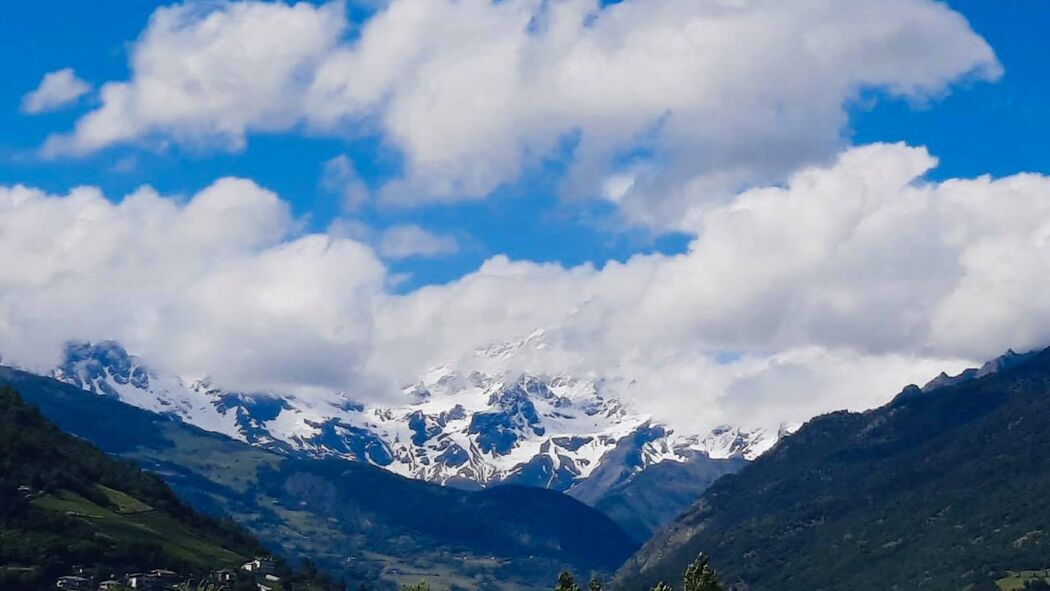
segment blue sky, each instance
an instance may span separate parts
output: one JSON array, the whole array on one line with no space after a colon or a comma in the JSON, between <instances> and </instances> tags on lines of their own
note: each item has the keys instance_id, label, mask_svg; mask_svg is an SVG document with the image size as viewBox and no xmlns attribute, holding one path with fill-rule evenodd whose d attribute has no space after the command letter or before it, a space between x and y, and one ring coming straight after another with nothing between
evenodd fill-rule
<instances>
[{"instance_id":1,"label":"blue sky","mask_svg":"<svg viewBox=\"0 0 1050 591\"><path fill-rule=\"evenodd\" d=\"M1004 67L1004 76L995 84L979 83L958 87L942 100L924 106L910 105L907 101L881 102L873 110L856 112L852 124L855 142L899 141L928 146L940 159L940 167L932 174L934 178L968 177L988 173L998 177L1025 171L1050 172L1050 145L1044 139L1050 135L1050 119L1045 106L1050 103L1050 78L1046 56L1050 54L1050 40L1045 32L1050 29L1050 5L1039 0L1013 0L1006 2L987 2L979 0L956 0L948 3L968 18L974 29L990 43Z\"/></svg>"},{"instance_id":2,"label":"blue sky","mask_svg":"<svg viewBox=\"0 0 1050 591\"><path fill-rule=\"evenodd\" d=\"M80 184L98 185L111 197L119 197L146 183L166 194L190 194L223 175L250 177L290 201L296 214L308 220L312 228L323 229L341 213L339 199L320 185L323 162L343 153L351 157L367 182L376 185L399 171L399 154L373 137L352 140L290 133L255 135L242 153L176 148L158 153L123 145L81 158L42 159L33 154L50 132L67 129L91 105L31 117L18 112L22 96L37 85L43 73L72 66L80 77L94 83L128 78L127 48L142 30L157 2L103 0L89 3L48 0L9 6L0 26L5 82L0 88L0 184L24 183L60 193ZM992 45L1006 71L998 83L976 82L955 87L947 97L924 104L881 98L853 108L848 134L857 144L879 141L899 141L928 146L942 161L933 178L966 177L982 174L1005 175L1021 171L1050 171L1050 116L1044 106L1050 103L1050 84L1045 57L1050 54L1050 6L1042 0L1013 0L1007 3L961 0L951 2ZM492 198L452 205L435 205L412 208L369 207L357 217L376 228L410 222L460 238L460 253L437 260L410 260L393 263L393 271L413 274L403 289L457 278L494 254L503 253L513 258L574 264L623 259L640 252L678 252L686 246L688 237L623 224L612 205L599 201L565 202L554 196L562 167L555 158L536 174L498 190Z\"/></svg>"}]
</instances>

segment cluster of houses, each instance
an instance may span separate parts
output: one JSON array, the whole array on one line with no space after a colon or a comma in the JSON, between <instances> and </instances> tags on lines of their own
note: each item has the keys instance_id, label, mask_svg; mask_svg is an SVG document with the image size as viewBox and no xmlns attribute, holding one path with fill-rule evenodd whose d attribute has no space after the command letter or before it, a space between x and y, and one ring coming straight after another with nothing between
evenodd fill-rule
<instances>
[{"instance_id":1,"label":"cluster of houses","mask_svg":"<svg viewBox=\"0 0 1050 591\"><path fill-rule=\"evenodd\" d=\"M261 557L248 562L241 566L242 570L256 575L256 585L260 591L272 591L272 585L280 582L280 578L276 575L277 569L277 561L271 557Z\"/></svg>"},{"instance_id":2,"label":"cluster of houses","mask_svg":"<svg viewBox=\"0 0 1050 591\"><path fill-rule=\"evenodd\" d=\"M176 589L188 580L174 571L157 569L141 573L129 573L121 577L111 577L99 582L86 567L73 567L72 574L60 577L55 581L55 588L67 591L119 591L134 590L157 591ZM277 574L277 561L271 557L260 557L244 564L240 569L254 576L259 591L272 591L272 585L281 582ZM211 572L203 581L223 586L237 582L238 574L233 570L225 569Z\"/></svg>"},{"instance_id":3,"label":"cluster of houses","mask_svg":"<svg viewBox=\"0 0 1050 591\"><path fill-rule=\"evenodd\" d=\"M143 573L129 573L119 578L112 578L98 582L86 569L79 567L74 567L74 574L61 577L55 583L55 588L70 591L122 591L128 589L153 591L176 588L183 580L177 572L161 569L157 569Z\"/></svg>"}]
</instances>

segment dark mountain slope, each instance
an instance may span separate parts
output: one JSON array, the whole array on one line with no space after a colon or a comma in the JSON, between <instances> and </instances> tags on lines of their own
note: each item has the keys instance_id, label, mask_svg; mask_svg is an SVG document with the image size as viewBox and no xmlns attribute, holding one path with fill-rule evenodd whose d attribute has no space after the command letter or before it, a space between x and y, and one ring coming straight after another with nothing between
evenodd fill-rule
<instances>
[{"instance_id":1,"label":"dark mountain slope","mask_svg":"<svg viewBox=\"0 0 1050 591\"><path fill-rule=\"evenodd\" d=\"M626 473L618 482L609 486L597 479L585 482L577 488L570 490L568 494L585 502L609 516L641 543L648 540L657 530L670 522L696 501L707 488L723 475L736 472L749 463L742 456L715 460L700 452L695 452L688 462L666 461L652 465L640 471L628 471L627 466L621 470ZM592 481L600 486L591 487Z\"/></svg>"},{"instance_id":2,"label":"dark mountain slope","mask_svg":"<svg viewBox=\"0 0 1050 591\"><path fill-rule=\"evenodd\" d=\"M396 557L413 557L435 552L461 553L521 561L502 570L512 579L514 570L525 573L523 566L531 561L536 569L546 562L546 570L535 584L542 585L564 564L575 564L581 571L596 570L613 571L637 546L617 525L604 515L557 491L509 485L471 492L393 476L384 471L353 462L334 460L287 460L275 468L263 468L258 479L260 493L288 508L302 508L330 522L336 519L343 533L369 536L368 550ZM383 532L382 539L369 531Z\"/></svg>"},{"instance_id":3,"label":"dark mountain slope","mask_svg":"<svg viewBox=\"0 0 1050 591\"><path fill-rule=\"evenodd\" d=\"M87 443L67 435L46 420L36 409L24 403L13 389L0 387L0 589L48 588L56 576L67 574L73 564L90 565L109 573L152 568L170 568L186 575L242 564L247 558L266 552L262 546L237 527L200 516L182 503L160 479L140 471L134 464L113 459Z\"/></svg>"},{"instance_id":4,"label":"dark mountain slope","mask_svg":"<svg viewBox=\"0 0 1050 591\"><path fill-rule=\"evenodd\" d=\"M338 460L308 460L283 457L50 379L0 367L0 383L11 383L60 427L100 446L103 450L130 458L163 477L187 503L213 515L229 515L288 556L308 556L328 569L355 582L416 582L423 575L439 586L491 587L493 582L527 588L546 587L551 574L566 566L580 572L614 570L638 545L605 515L558 492L504 486L481 492L469 492L406 479L365 464Z\"/></svg>"},{"instance_id":5,"label":"dark mountain slope","mask_svg":"<svg viewBox=\"0 0 1050 591\"><path fill-rule=\"evenodd\" d=\"M835 413L814 419L793 436L737 474L724 477L712 486L693 507L643 547L618 573L616 589L640 589L660 579L672 580L699 551L710 553L714 566L730 581L744 582L750 590L994 589L993 580L1009 570L1050 567L1050 349L997 373L928 392L910 386L890 405L865 413Z\"/></svg>"},{"instance_id":6,"label":"dark mountain slope","mask_svg":"<svg viewBox=\"0 0 1050 591\"><path fill-rule=\"evenodd\" d=\"M712 483L724 474L736 472L749 462L740 455L722 459L713 459L704 451L680 449L676 452L688 461L664 461L653 464L647 456L646 445L667 436L665 427L646 423L631 435L620 440L587 479L570 489L567 494L601 511L610 517L641 543L649 539L656 530L665 525L691 505ZM746 439L740 438L741 454L745 451Z\"/></svg>"}]
</instances>

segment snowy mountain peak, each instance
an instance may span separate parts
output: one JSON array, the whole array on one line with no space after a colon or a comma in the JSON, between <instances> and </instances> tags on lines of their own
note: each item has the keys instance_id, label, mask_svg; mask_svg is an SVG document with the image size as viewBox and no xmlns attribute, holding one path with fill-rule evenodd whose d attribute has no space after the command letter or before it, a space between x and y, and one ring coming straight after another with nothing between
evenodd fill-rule
<instances>
[{"instance_id":1,"label":"snowy mountain peak","mask_svg":"<svg viewBox=\"0 0 1050 591\"><path fill-rule=\"evenodd\" d=\"M97 394L116 398L126 403L184 421L208 430L221 433L245 441L252 442L241 424L247 421L228 401L230 393L209 386L206 380L199 380L187 386L182 379L153 371L139 357L129 354L122 345L114 341L104 341L96 343L74 342L67 343L62 362L49 373L51 377Z\"/></svg>"},{"instance_id":2,"label":"snowy mountain peak","mask_svg":"<svg viewBox=\"0 0 1050 591\"><path fill-rule=\"evenodd\" d=\"M118 392L109 384L126 385L141 389L148 389L150 385L149 371L140 365L137 358L132 358L121 345L114 341L105 341L98 343L67 343L62 362L53 372L55 376L89 391L114 397L119 397Z\"/></svg>"},{"instance_id":3,"label":"snowy mountain peak","mask_svg":"<svg viewBox=\"0 0 1050 591\"><path fill-rule=\"evenodd\" d=\"M503 482L568 490L582 483L598 470L636 472L663 461L686 462L699 455L714 459L740 458L753 459L771 447L785 433L722 427L704 435L679 435L614 397L604 396L600 382L566 375L547 376L508 372L459 371L447 365L433 369L404 391L402 404L382 406L358 403L339 393L322 400L225 390L207 380L190 381L156 372L115 342L69 344L63 361L52 373L53 377L86 389L281 453L339 457L373 464L402 475L445 484L480 486ZM478 355L497 359L545 346L545 334L539 330L519 342L480 349Z\"/></svg>"},{"instance_id":4,"label":"snowy mountain peak","mask_svg":"<svg viewBox=\"0 0 1050 591\"><path fill-rule=\"evenodd\" d=\"M520 355L527 350L545 350L549 348L548 336L546 331L538 329L520 340L497 343L474 350L476 356L490 359L503 360L511 359Z\"/></svg>"}]
</instances>

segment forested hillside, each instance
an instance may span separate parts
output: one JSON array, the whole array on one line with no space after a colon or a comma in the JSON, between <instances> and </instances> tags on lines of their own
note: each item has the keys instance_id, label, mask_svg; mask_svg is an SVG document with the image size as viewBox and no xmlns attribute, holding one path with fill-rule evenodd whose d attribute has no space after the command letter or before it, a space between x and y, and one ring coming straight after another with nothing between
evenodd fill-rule
<instances>
[{"instance_id":1,"label":"forested hillside","mask_svg":"<svg viewBox=\"0 0 1050 591\"><path fill-rule=\"evenodd\" d=\"M22 589L50 587L55 577L68 573L74 564L115 572L161 568L189 574L236 566L255 555L265 553L264 547L236 526L200 516L176 498L172 491L158 478L142 472L132 463L111 458L87 443L63 433L36 410L24 403L13 389L0 386L0 589Z\"/></svg>"},{"instance_id":2,"label":"forested hillside","mask_svg":"<svg viewBox=\"0 0 1050 591\"><path fill-rule=\"evenodd\" d=\"M888 406L865 413L836 412L813 420L771 452L737 474L722 478L687 512L643 547L618 574L616 589L640 589L678 573L701 549L727 581L755 591L930 589L995 589L994 581L1008 572L1048 567L1050 559L1050 349L995 374L926 392L910 386Z\"/></svg>"}]
</instances>

